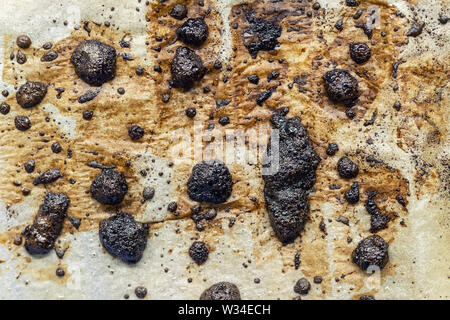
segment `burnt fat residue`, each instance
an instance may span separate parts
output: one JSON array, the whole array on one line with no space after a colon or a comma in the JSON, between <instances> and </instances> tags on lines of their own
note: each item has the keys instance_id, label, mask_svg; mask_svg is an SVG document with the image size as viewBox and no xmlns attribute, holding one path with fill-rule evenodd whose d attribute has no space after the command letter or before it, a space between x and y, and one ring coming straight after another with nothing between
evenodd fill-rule
<instances>
[{"instance_id":1,"label":"burnt fat residue","mask_svg":"<svg viewBox=\"0 0 450 320\"><path fill-rule=\"evenodd\" d=\"M99 235L101 243L107 252L116 257L129 264L137 263L141 259L147 243L147 238L149 231L148 225L138 222L128 213L121 212L121 213L101 221L99 225Z\"/></svg>"},{"instance_id":2,"label":"burnt fat residue","mask_svg":"<svg viewBox=\"0 0 450 320\"><path fill-rule=\"evenodd\" d=\"M211 160L207 161L203 161L198 163L193 167L192 172L187 184L189 197L194 201L214 203L223 203L228 199L232 192L232 177L228 169L224 163L218 160Z\"/></svg>"},{"instance_id":3,"label":"burnt fat residue","mask_svg":"<svg viewBox=\"0 0 450 320\"><path fill-rule=\"evenodd\" d=\"M99 94L100 90L87 90L83 95L78 98L78 102L81 104L88 102L92 100Z\"/></svg>"},{"instance_id":4,"label":"burnt fat residue","mask_svg":"<svg viewBox=\"0 0 450 320\"><path fill-rule=\"evenodd\" d=\"M410 28L406 34L406 36L411 37L415 37L419 36L422 32L425 25L425 22L417 22L419 23L414 23Z\"/></svg>"},{"instance_id":5,"label":"burnt fat residue","mask_svg":"<svg viewBox=\"0 0 450 320\"><path fill-rule=\"evenodd\" d=\"M358 82L347 70L339 69L335 69L327 72L323 77L326 93L329 99L334 102L342 103L348 107L352 106L359 96L358 87Z\"/></svg>"},{"instance_id":6,"label":"burnt fat residue","mask_svg":"<svg viewBox=\"0 0 450 320\"><path fill-rule=\"evenodd\" d=\"M254 10L248 10L245 14L247 20L250 25L242 31L242 37L244 45L247 49L252 58L256 58L259 51L267 51L274 50L279 44L277 39L281 36L282 30L281 26L274 22L265 19L261 17L256 17Z\"/></svg>"},{"instance_id":7,"label":"burnt fat residue","mask_svg":"<svg viewBox=\"0 0 450 320\"><path fill-rule=\"evenodd\" d=\"M204 263L208 258L209 254L209 250L204 242L200 241L194 241L189 249L189 255L193 260L196 264L200 265Z\"/></svg>"},{"instance_id":8,"label":"burnt fat residue","mask_svg":"<svg viewBox=\"0 0 450 320\"><path fill-rule=\"evenodd\" d=\"M240 292L238 288L235 284L228 282L220 282L213 285L204 291L200 296L200 300L241 300Z\"/></svg>"},{"instance_id":9,"label":"burnt fat residue","mask_svg":"<svg viewBox=\"0 0 450 320\"><path fill-rule=\"evenodd\" d=\"M388 227L388 222L390 221L390 217L388 215L381 213L381 212L378 208L375 200L374 199L375 193L373 193L368 195L368 199L365 206L367 211L371 216L371 225L370 232L375 233Z\"/></svg>"},{"instance_id":10,"label":"burnt fat residue","mask_svg":"<svg viewBox=\"0 0 450 320\"><path fill-rule=\"evenodd\" d=\"M358 165L348 158L347 157L343 157L339 159L337 166L338 172L340 176L341 177L347 179L355 178L358 174L359 173L359 169Z\"/></svg>"},{"instance_id":11,"label":"burnt fat residue","mask_svg":"<svg viewBox=\"0 0 450 320\"><path fill-rule=\"evenodd\" d=\"M44 98L47 93L47 85L41 82L32 82L28 81L20 87L16 94L16 98L17 102L21 107L26 108L30 108L39 104Z\"/></svg>"},{"instance_id":12,"label":"burnt fat residue","mask_svg":"<svg viewBox=\"0 0 450 320\"><path fill-rule=\"evenodd\" d=\"M114 169L117 167L114 165L105 165L98 162L94 160L91 161L86 164L86 165L90 167L103 170L110 169Z\"/></svg>"},{"instance_id":13,"label":"burnt fat residue","mask_svg":"<svg viewBox=\"0 0 450 320\"><path fill-rule=\"evenodd\" d=\"M91 185L90 190L92 197L99 202L106 205L116 205L122 202L128 190L128 185L126 181L125 177L122 173L109 169L108 169L101 172L93 181Z\"/></svg>"},{"instance_id":14,"label":"burnt fat residue","mask_svg":"<svg viewBox=\"0 0 450 320\"><path fill-rule=\"evenodd\" d=\"M356 42L354 43L350 43L349 46L350 56L352 60L359 64L361 64L369 60L371 56L371 51L369 47L366 43Z\"/></svg>"},{"instance_id":15,"label":"burnt fat residue","mask_svg":"<svg viewBox=\"0 0 450 320\"><path fill-rule=\"evenodd\" d=\"M389 260L388 249L389 246L384 239L376 235L372 235L360 241L357 246L354 250L352 254L352 261L357 265L363 270L367 270L369 267L383 269Z\"/></svg>"},{"instance_id":16,"label":"burnt fat residue","mask_svg":"<svg viewBox=\"0 0 450 320\"><path fill-rule=\"evenodd\" d=\"M116 65L116 50L111 46L96 40L83 40L74 51L71 57L71 61L75 68L76 73L82 80L91 85L100 86L104 83L114 78Z\"/></svg>"},{"instance_id":17,"label":"burnt fat residue","mask_svg":"<svg viewBox=\"0 0 450 320\"><path fill-rule=\"evenodd\" d=\"M278 130L279 137L278 170L271 174L263 175L264 183L265 181L264 192L265 200L271 224L278 239L284 243L292 242L298 237L306 222L309 212L309 206L308 195L316 180L316 171L320 158L314 149L306 128L303 126L299 117L286 118L280 114L274 114L271 120L273 128ZM264 164L265 169L269 168L272 164L272 151L271 142L274 137L272 133L267 150L268 164Z\"/></svg>"},{"instance_id":18,"label":"burnt fat residue","mask_svg":"<svg viewBox=\"0 0 450 320\"><path fill-rule=\"evenodd\" d=\"M360 197L359 189L359 185L358 182L355 181L345 193L344 196L348 203L354 204L358 202Z\"/></svg>"},{"instance_id":19,"label":"burnt fat residue","mask_svg":"<svg viewBox=\"0 0 450 320\"><path fill-rule=\"evenodd\" d=\"M199 46L205 42L208 36L209 32L207 24L205 22L204 18L190 18L183 23L176 31L177 36L180 40L186 44L195 46Z\"/></svg>"},{"instance_id":20,"label":"burnt fat residue","mask_svg":"<svg viewBox=\"0 0 450 320\"><path fill-rule=\"evenodd\" d=\"M176 49L175 55L171 64L172 84L175 87L181 88L188 89L192 87L195 81L198 81L202 79L206 72L206 69L203 64L201 57L197 55L194 51L184 46L181 46Z\"/></svg>"},{"instance_id":21,"label":"burnt fat residue","mask_svg":"<svg viewBox=\"0 0 450 320\"><path fill-rule=\"evenodd\" d=\"M60 173L59 169L52 169L45 171L45 172L34 180L33 184L35 185L44 184L48 184L54 182L64 176Z\"/></svg>"},{"instance_id":22,"label":"burnt fat residue","mask_svg":"<svg viewBox=\"0 0 450 320\"><path fill-rule=\"evenodd\" d=\"M56 51L52 50L45 52L44 54L41 58L41 62L49 62L53 61L58 58L58 53Z\"/></svg>"},{"instance_id":23,"label":"burnt fat residue","mask_svg":"<svg viewBox=\"0 0 450 320\"><path fill-rule=\"evenodd\" d=\"M61 233L64 218L67 210L70 204L69 198L64 194L48 193L45 197L43 204L39 207L39 211L35 217L32 225L26 227L23 233L25 237L25 248L31 255L45 254L54 248L55 242Z\"/></svg>"}]
</instances>

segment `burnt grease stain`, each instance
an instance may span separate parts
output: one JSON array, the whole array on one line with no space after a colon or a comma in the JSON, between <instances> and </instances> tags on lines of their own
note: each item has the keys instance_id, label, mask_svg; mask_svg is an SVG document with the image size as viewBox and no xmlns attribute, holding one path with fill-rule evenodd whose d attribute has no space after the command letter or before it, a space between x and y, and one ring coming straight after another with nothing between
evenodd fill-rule
<instances>
[{"instance_id":1,"label":"burnt grease stain","mask_svg":"<svg viewBox=\"0 0 450 320\"><path fill-rule=\"evenodd\" d=\"M372 235L360 241L357 246L354 250L352 254L352 261L357 265L363 270L366 270L370 268L375 268L383 269L388 262L389 258L388 251L389 246L384 239L377 235Z\"/></svg>"},{"instance_id":2,"label":"burnt grease stain","mask_svg":"<svg viewBox=\"0 0 450 320\"><path fill-rule=\"evenodd\" d=\"M61 233L66 212L70 204L70 200L65 194L59 193L48 193L45 197L43 204L39 207L39 211L35 217L32 225L26 227L23 233L25 237L25 249L32 255L38 255L45 254L52 250L57 239Z\"/></svg>"},{"instance_id":3,"label":"burnt grease stain","mask_svg":"<svg viewBox=\"0 0 450 320\"><path fill-rule=\"evenodd\" d=\"M294 241L299 235L304 226L309 214L309 206L308 195L316 181L316 170L321 159L314 149L307 130L302 124L300 117L285 118L285 116L280 114L274 114L271 119L272 127L278 130L279 136L279 144L278 156L279 168L263 176L265 184L264 189L264 194L270 221L273 229L280 242L287 243ZM271 142L274 137L272 133L267 150L268 163L262 167L269 170L271 164L275 164L272 158L272 152Z\"/></svg>"},{"instance_id":4,"label":"burnt grease stain","mask_svg":"<svg viewBox=\"0 0 450 320\"><path fill-rule=\"evenodd\" d=\"M125 176L121 173L110 169L106 169L101 172L93 181L91 185L90 190L92 197L99 202L106 205L116 205L122 202L128 190L128 185Z\"/></svg>"},{"instance_id":5,"label":"burnt grease stain","mask_svg":"<svg viewBox=\"0 0 450 320\"><path fill-rule=\"evenodd\" d=\"M99 234L100 240L105 250L113 256L118 258L124 262L129 264L133 264L139 262L146 247L149 230L148 225L136 221L129 213L121 212L121 213L101 221L99 225Z\"/></svg>"},{"instance_id":6,"label":"burnt grease stain","mask_svg":"<svg viewBox=\"0 0 450 320\"><path fill-rule=\"evenodd\" d=\"M99 86L115 77L116 61L116 50L111 46L96 40L83 40L77 47L72 54L71 61L75 68L76 73L82 80L91 85L95 86Z\"/></svg>"},{"instance_id":7,"label":"burnt grease stain","mask_svg":"<svg viewBox=\"0 0 450 320\"><path fill-rule=\"evenodd\" d=\"M247 49L252 58L256 58L259 51L267 51L274 50L279 44L278 39L281 35L282 29L276 22L267 20L261 17L255 16L255 12L252 10L248 10L250 11L245 12L246 19L249 24L249 26L243 30L242 34L242 38L244 45Z\"/></svg>"},{"instance_id":8,"label":"burnt grease stain","mask_svg":"<svg viewBox=\"0 0 450 320\"><path fill-rule=\"evenodd\" d=\"M200 300L241 300L240 292L238 288L235 284L228 282L220 282L213 285L204 291L200 296Z\"/></svg>"}]
</instances>

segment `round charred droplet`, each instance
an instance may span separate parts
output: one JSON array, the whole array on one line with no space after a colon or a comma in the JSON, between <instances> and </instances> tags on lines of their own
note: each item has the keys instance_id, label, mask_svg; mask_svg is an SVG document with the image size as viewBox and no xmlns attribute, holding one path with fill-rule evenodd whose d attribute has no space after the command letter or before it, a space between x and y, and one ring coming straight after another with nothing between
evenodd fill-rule
<instances>
[{"instance_id":1,"label":"round charred droplet","mask_svg":"<svg viewBox=\"0 0 450 320\"><path fill-rule=\"evenodd\" d=\"M16 99L18 104L24 108L30 108L39 104L44 98L47 93L47 87L44 83L38 82L27 82L20 87L16 94Z\"/></svg>"},{"instance_id":2,"label":"round charred droplet","mask_svg":"<svg viewBox=\"0 0 450 320\"><path fill-rule=\"evenodd\" d=\"M231 194L232 190L232 177L228 169L225 164L218 160L201 161L193 167L192 172L187 184L189 197L194 201L216 203L222 203L226 201Z\"/></svg>"},{"instance_id":3,"label":"round charred droplet","mask_svg":"<svg viewBox=\"0 0 450 320\"><path fill-rule=\"evenodd\" d=\"M129 264L136 263L141 259L147 243L147 238L149 231L148 225L138 222L128 213L121 212L121 213L101 221L99 227L99 234L100 240L105 250L113 256L119 258L124 262Z\"/></svg>"},{"instance_id":4,"label":"round charred droplet","mask_svg":"<svg viewBox=\"0 0 450 320\"><path fill-rule=\"evenodd\" d=\"M188 11L186 6L182 4L176 4L172 9L170 13L170 16L178 20L180 20L184 19L187 15Z\"/></svg>"},{"instance_id":5,"label":"round charred droplet","mask_svg":"<svg viewBox=\"0 0 450 320\"><path fill-rule=\"evenodd\" d=\"M58 58L58 53L55 51L51 50L47 52L41 57L41 61L44 62L50 62Z\"/></svg>"},{"instance_id":6,"label":"round charred droplet","mask_svg":"<svg viewBox=\"0 0 450 320\"><path fill-rule=\"evenodd\" d=\"M10 105L5 102L2 102L0 105L0 113L4 115L7 115L10 111Z\"/></svg>"},{"instance_id":7,"label":"round charred droplet","mask_svg":"<svg viewBox=\"0 0 450 320\"><path fill-rule=\"evenodd\" d=\"M348 179L353 178L354 178L358 175L359 171L358 165L348 158L347 157L343 157L339 159L337 166L338 172L340 176L340 177Z\"/></svg>"},{"instance_id":8,"label":"round charred droplet","mask_svg":"<svg viewBox=\"0 0 450 320\"><path fill-rule=\"evenodd\" d=\"M202 59L192 50L186 47L181 46L177 48L174 58L171 65L171 71L173 83L173 86L187 89L193 86L194 82L201 80L206 72Z\"/></svg>"},{"instance_id":9,"label":"round charred droplet","mask_svg":"<svg viewBox=\"0 0 450 320\"><path fill-rule=\"evenodd\" d=\"M298 293L299 294L308 294L309 291L311 287L310 283L306 278L302 278L298 280L294 287L294 292Z\"/></svg>"},{"instance_id":10,"label":"round charred droplet","mask_svg":"<svg viewBox=\"0 0 450 320\"><path fill-rule=\"evenodd\" d=\"M26 55L20 50L18 50L16 59L17 61L17 63L22 64L26 63L27 59Z\"/></svg>"},{"instance_id":11,"label":"round charred droplet","mask_svg":"<svg viewBox=\"0 0 450 320\"><path fill-rule=\"evenodd\" d=\"M344 196L347 201L348 202L352 204L357 203L359 200L359 187L358 182L354 182L348 190L346 191Z\"/></svg>"},{"instance_id":12,"label":"round charred droplet","mask_svg":"<svg viewBox=\"0 0 450 320\"><path fill-rule=\"evenodd\" d=\"M389 246L384 239L377 235L372 235L360 241L357 246L354 250L352 254L352 261L359 266L362 270L366 270L370 267L377 267L383 269L389 260L388 251Z\"/></svg>"},{"instance_id":13,"label":"round charred droplet","mask_svg":"<svg viewBox=\"0 0 450 320\"><path fill-rule=\"evenodd\" d=\"M14 236L13 241L14 245L19 246L21 245L23 240L22 241L22 236L18 235L16 236Z\"/></svg>"},{"instance_id":14,"label":"round charred droplet","mask_svg":"<svg viewBox=\"0 0 450 320\"><path fill-rule=\"evenodd\" d=\"M278 39L281 35L282 31L282 27L273 21L265 20L264 18L255 16L254 11L249 9L246 13L246 18L249 24L249 27L245 28L242 33L242 39L244 44L252 58L256 58L259 51L267 51L274 50L279 44Z\"/></svg>"},{"instance_id":15,"label":"round charred droplet","mask_svg":"<svg viewBox=\"0 0 450 320\"><path fill-rule=\"evenodd\" d=\"M194 241L189 249L189 254L196 264L200 265L204 263L208 259L209 253L209 251L205 243L200 241Z\"/></svg>"},{"instance_id":16,"label":"round charred droplet","mask_svg":"<svg viewBox=\"0 0 450 320\"><path fill-rule=\"evenodd\" d=\"M57 268L56 271L56 275L59 277L64 277L65 275L65 271L63 269L59 268Z\"/></svg>"},{"instance_id":17,"label":"round charred droplet","mask_svg":"<svg viewBox=\"0 0 450 320\"><path fill-rule=\"evenodd\" d=\"M139 286L135 288L135 293L137 298L141 299L145 298L147 294L147 290L146 288L142 286Z\"/></svg>"},{"instance_id":18,"label":"round charred droplet","mask_svg":"<svg viewBox=\"0 0 450 320\"><path fill-rule=\"evenodd\" d=\"M220 282L213 285L202 293L199 300L241 300L240 292L238 288L235 284L228 282Z\"/></svg>"},{"instance_id":19,"label":"round charred droplet","mask_svg":"<svg viewBox=\"0 0 450 320\"><path fill-rule=\"evenodd\" d=\"M94 180L91 185L90 190L92 197L102 204L109 205L116 205L122 202L128 190L128 186L125 177L122 173L109 169L108 169L101 172Z\"/></svg>"},{"instance_id":20,"label":"round charred droplet","mask_svg":"<svg viewBox=\"0 0 450 320\"><path fill-rule=\"evenodd\" d=\"M191 45L198 46L202 44L206 41L209 32L208 27L203 18L190 18L183 23L176 31L176 33L179 39L186 44Z\"/></svg>"},{"instance_id":21,"label":"round charred droplet","mask_svg":"<svg viewBox=\"0 0 450 320\"><path fill-rule=\"evenodd\" d=\"M116 50L111 46L96 40L83 40L74 51L71 57L71 61L75 68L76 73L82 80L91 85L100 86L104 83L114 78L116 65Z\"/></svg>"},{"instance_id":22,"label":"round charred droplet","mask_svg":"<svg viewBox=\"0 0 450 320\"><path fill-rule=\"evenodd\" d=\"M352 60L359 64L361 64L369 60L371 56L371 51L368 45L364 43L350 43L349 46L350 52L350 56Z\"/></svg>"},{"instance_id":23,"label":"round charred droplet","mask_svg":"<svg viewBox=\"0 0 450 320\"><path fill-rule=\"evenodd\" d=\"M31 43L31 39L26 35L19 35L16 40L16 42L19 48L26 49L30 47L32 42Z\"/></svg>"},{"instance_id":24,"label":"round charred droplet","mask_svg":"<svg viewBox=\"0 0 450 320\"><path fill-rule=\"evenodd\" d=\"M52 152L57 154L61 152L62 151L62 147L59 142L56 142L52 144L51 147Z\"/></svg>"},{"instance_id":25,"label":"round charred droplet","mask_svg":"<svg viewBox=\"0 0 450 320\"><path fill-rule=\"evenodd\" d=\"M186 116L190 118L194 118L196 115L196 109L192 107L190 107L185 110Z\"/></svg>"},{"instance_id":26,"label":"round charred droplet","mask_svg":"<svg viewBox=\"0 0 450 320\"><path fill-rule=\"evenodd\" d=\"M327 148L326 153L327 155L332 156L336 154L336 153L339 149L338 144L334 143L329 143Z\"/></svg>"},{"instance_id":27,"label":"round charred droplet","mask_svg":"<svg viewBox=\"0 0 450 320\"><path fill-rule=\"evenodd\" d=\"M230 120L228 116L221 116L219 119L219 124L222 124L220 125L224 126L230 123Z\"/></svg>"},{"instance_id":28,"label":"round charred droplet","mask_svg":"<svg viewBox=\"0 0 450 320\"><path fill-rule=\"evenodd\" d=\"M167 210L170 212L175 212L177 210L178 206L176 202L172 202L168 204Z\"/></svg>"},{"instance_id":29,"label":"round charred droplet","mask_svg":"<svg viewBox=\"0 0 450 320\"><path fill-rule=\"evenodd\" d=\"M145 187L142 194L144 199L146 200L150 200L154 197L155 193L155 189L152 187Z\"/></svg>"},{"instance_id":30,"label":"round charred droplet","mask_svg":"<svg viewBox=\"0 0 450 320\"><path fill-rule=\"evenodd\" d=\"M335 102L339 102L349 106L353 104L355 100L359 97L358 88L358 82L348 71L340 69L334 69L336 70L329 71L323 76L324 81L324 85L327 95L329 99Z\"/></svg>"},{"instance_id":31,"label":"round charred droplet","mask_svg":"<svg viewBox=\"0 0 450 320\"><path fill-rule=\"evenodd\" d=\"M129 128L128 133L129 137L133 140L137 140L143 137L144 133L145 133L144 129L137 125L133 125Z\"/></svg>"},{"instance_id":32,"label":"round charred droplet","mask_svg":"<svg viewBox=\"0 0 450 320\"><path fill-rule=\"evenodd\" d=\"M18 130L22 131L26 131L27 130L31 127L31 123L30 119L26 116L16 116L15 119L15 126Z\"/></svg>"},{"instance_id":33,"label":"round charred droplet","mask_svg":"<svg viewBox=\"0 0 450 320\"><path fill-rule=\"evenodd\" d=\"M84 120L88 120L88 121L92 119L93 115L93 111L89 110L87 110L83 112L83 118Z\"/></svg>"}]
</instances>

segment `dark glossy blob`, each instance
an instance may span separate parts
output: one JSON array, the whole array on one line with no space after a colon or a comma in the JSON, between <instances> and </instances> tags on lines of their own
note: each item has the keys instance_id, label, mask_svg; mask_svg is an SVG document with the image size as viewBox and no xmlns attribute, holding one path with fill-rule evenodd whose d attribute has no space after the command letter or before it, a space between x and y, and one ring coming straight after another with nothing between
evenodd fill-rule
<instances>
[{"instance_id":1,"label":"dark glossy blob","mask_svg":"<svg viewBox=\"0 0 450 320\"><path fill-rule=\"evenodd\" d=\"M407 33L406 36L411 37L415 37L419 36L422 32L425 25L425 23L423 22L417 22L419 23L414 23L410 28Z\"/></svg>"},{"instance_id":2,"label":"dark glossy blob","mask_svg":"<svg viewBox=\"0 0 450 320\"><path fill-rule=\"evenodd\" d=\"M39 104L44 98L47 93L47 85L41 82L29 82L29 81L22 85L19 89L16 94L16 98L17 102L21 107L26 108L30 108Z\"/></svg>"},{"instance_id":3,"label":"dark glossy blob","mask_svg":"<svg viewBox=\"0 0 450 320\"><path fill-rule=\"evenodd\" d=\"M184 19L187 15L188 11L186 6L182 4L176 4L172 9L170 13L170 16L178 20L180 20Z\"/></svg>"},{"instance_id":4,"label":"dark glossy blob","mask_svg":"<svg viewBox=\"0 0 450 320\"><path fill-rule=\"evenodd\" d=\"M309 212L309 206L308 195L316 180L316 171L320 158L314 149L307 130L302 124L299 117L286 118L280 114L275 114L271 120L274 129L278 129L279 135L279 148L278 152L274 151L272 156L272 145L273 133L270 139L267 151L267 163L263 165L264 169L272 168L271 172L267 172L263 177L265 183L264 190L265 201L272 227L276 235L281 242L286 243L292 242L298 237L306 222ZM276 157L278 157L279 166L277 171L276 164Z\"/></svg>"},{"instance_id":5,"label":"dark glossy blob","mask_svg":"<svg viewBox=\"0 0 450 320\"><path fill-rule=\"evenodd\" d=\"M389 260L388 251L389 246L384 239L377 235L372 235L360 241L357 246L354 250L352 254L352 261L356 264L363 270L367 270L370 266L374 266L383 269Z\"/></svg>"},{"instance_id":6,"label":"dark glossy blob","mask_svg":"<svg viewBox=\"0 0 450 320\"><path fill-rule=\"evenodd\" d=\"M176 33L179 39L186 44L195 46L199 46L205 42L208 36L209 32L207 24L205 22L204 18L190 18L183 23L176 31Z\"/></svg>"},{"instance_id":7,"label":"dark glossy blob","mask_svg":"<svg viewBox=\"0 0 450 320\"><path fill-rule=\"evenodd\" d=\"M26 49L30 47L32 42L31 41L30 37L26 35L19 35L16 40L16 44L17 44L19 48Z\"/></svg>"},{"instance_id":8,"label":"dark glossy blob","mask_svg":"<svg viewBox=\"0 0 450 320\"><path fill-rule=\"evenodd\" d=\"M235 284L228 282L220 282L213 285L202 293L199 300L241 300L240 292L238 288Z\"/></svg>"},{"instance_id":9,"label":"dark glossy blob","mask_svg":"<svg viewBox=\"0 0 450 320\"><path fill-rule=\"evenodd\" d=\"M274 50L279 44L277 39L281 36L282 30L281 26L274 22L263 19L265 18L255 16L254 11L246 11L246 18L249 24L249 26L243 30L242 35L242 39L245 46L252 57L252 58L256 58L259 51L263 50L266 51Z\"/></svg>"},{"instance_id":10,"label":"dark glossy blob","mask_svg":"<svg viewBox=\"0 0 450 320\"><path fill-rule=\"evenodd\" d=\"M346 191L344 196L348 203L354 204L358 202L359 200L359 187L358 182L354 182L347 191Z\"/></svg>"},{"instance_id":11,"label":"dark glossy blob","mask_svg":"<svg viewBox=\"0 0 450 320\"><path fill-rule=\"evenodd\" d=\"M125 177L122 173L109 169L101 172L93 181L91 185L90 190L92 197L102 204L109 205L116 205L122 202L128 190L128 186Z\"/></svg>"},{"instance_id":12,"label":"dark glossy blob","mask_svg":"<svg viewBox=\"0 0 450 320\"><path fill-rule=\"evenodd\" d=\"M99 234L100 240L105 250L113 256L119 258L124 262L130 264L136 263L141 259L147 243L147 238L149 231L148 225L135 221L133 217L127 213L122 212L118 214L101 221L99 227Z\"/></svg>"},{"instance_id":13,"label":"dark glossy blob","mask_svg":"<svg viewBox=\"0 0 450 320\"><path fill-rule=\"evenodd\" d=\"M25 131L31 128L31 123L30 119L26 116L16 116L14 121L16 129L17 129L20 131Z\"/></svg>"},{"instance_id":14,"label":"dark glossy blob","mask_svg":"<svg viewBox=\"0 0 450 320\"><path fill-rule=\"evenodd\" d=\"M31 255L40 254L45 254L54 248L54 244L61 232L63 225L63 221L70 203L69 199L65 194L59 193L48 193L45 197L43 204L39 207L39 211L35 217L32 225L27 226L23 234L25 237L25 248Z\"/></svg>"},{"instance_id":15,"label":"dark glossy blob","mask_svg":"<svg viewBox=\"0 0 450 320\"><path fill-rule=\"evenodd\" d=\"M326 154L330 156L334 156L339 149L338 144L334 143L329 143L326 151Z\"/></svg>"},{"instance_id":16,"label":"dark glossy blob","mask_svg":"<svg viewBox=\"0 0 450 320\"><path fill-rule=\"evenodd\" d=\"M116 65L116 50L111 46L96 40L83 40L74 51L71 57L71 61L75 68L76 73L82 80L91 85L96 86L100 86L104 83L114 78Z\"/></svg>"},{"instance_id":17,"label":"dark glossy blob","mask_svg":"<svg viewBox=\"0 0 450 320\"><path fill-rule=\"evenodd\" d=\"M294 292L298 293L299 294L308 294L308 293L311 288L310 282L305 278L302 278L298 280L294 287Z\"/></svg>"},{"instance_id":18,"label":"dark glossy blob","mask_svg":"<svg viewBox=\"0 0 450 320\"><path fill-rule=\"evenodd\" d=\"M356 43L351 43L349 44L350 56L352 60L359 64L361 64L369 60L371 56L371 51L368 45L364 43L360 43L358 42Z\"/></svg>"},{"instance_id":19,"label":"dark glossy blob","mask_svg":"<svg viewBox=\"0 0 450 320\"><path fill-rule=\"evenodd\" d=\"M216 160L211 160L207 161L203 161L198 163L193 167L192 172L187 184L189 197L194 201L214 203L223 203L228 199L232 192L232 177L228 169L223 162Z\"/></svg>"},{"instance_id":20,"label":"dark glossy blob","mask_svg":"<svg viewBox=\"0 0 450 320\"><path fill-rule=\"evenodd\" d=\"M196 264L200 265L204 263L208 259L209 251L209 250L204 242L200 241L194 241L189 249L189 256L193 259Z\"/></svg>"},{"instance_id":21,"label":"dark glossy blob","mask_svg":"<svg viewBox=\"0 0 450 320\"><path fill-rule=\"evenodd\" d=\"M59 169L49 169L35 179L33 183L34 185L45 184L43 185L48 184L54 182L64 176L60 173Z\"/></svg>"},{"instance_id":22,"label":"dark glossy blob","mask_svg":"<svg viewBox=\"0 0 450 320\"><path fill-rule=\"evenodd\" d=\"M175 87L183 88L188 89L192 87L195 81L198 81L202 79L206 72L202 59L192 50L186 47L181 46L176 49L176 52L174 58L171 64L172 84Z\"/></svg>"},{"instance_id":23,"label":"dark glossy blob","mask_svg":"<svg viewBox=\"0 0 450 320\"><path fill-rule=\"evenodd\" d=\"M133 125L129 128L128 133L129 137L133 140L137 140L143 137L145 132L143 128L137 125Z\"/></svg>"},{"instance_id":24,"label":"dark glossy blob","mask_svg":"<svg viewBox=\"0 0 450 320\"><path fill-rule=\"evenodd\" d=\"M359 96L358 87L358 82L348 71L340 69L336 69L328 72L323 76L324 81L324 85L328 98L334 102L342 103L347 106L351 106L356 101Z\"/></svg>"},{"instance_id":25,"label":"dark glossy blob","mask_svg":"<svg viewBox=\"0 0 450 320\"><path fill-rule=\"evenodd\" d=\"M359 169L358 165L348 158L347 157L343 157L339 159L337 166L338 172L340 176L340 177L348 179L353 178L354 178L358 175L359 171Z\"/></svg>"}]
</instances>

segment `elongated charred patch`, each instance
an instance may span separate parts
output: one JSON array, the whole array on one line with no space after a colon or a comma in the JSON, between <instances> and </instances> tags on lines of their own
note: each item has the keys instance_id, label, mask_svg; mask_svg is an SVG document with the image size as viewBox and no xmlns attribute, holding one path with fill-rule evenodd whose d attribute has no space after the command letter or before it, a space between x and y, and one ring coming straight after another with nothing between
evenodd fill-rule
<instances>
[{"instance_id":1,"label":"elongated charred patch","mask_svg":"<svg viewBox=\"0 0 450 320\"><path fill-rule=\"evenodd\" d=\"M264 192L265 200L271 224L278 239L284 243L292 242L298 237L303 228L309 213L309 208L308 193L313 186L316 180L316 171L320 158L313 148L307 129L303 126L299 117L286 118L282 115L276 113L271 120L273 128L278 130L279 135L278 148L278 154L272 150L272 146L274 137L274 133L272 133L267 150L268 163L263 166L275 171L262 177L265 183ZM278 171L274 166L278 156Z\"/></svg>"},{"instance_id":2,"label":"elongated charred patch","mask_svg":"<svg viewBox=\"0 0 450 320\"><path fill-rule=\"evenodd\" d=\"M65 194L59 193L58 194L52 193L48 193L45 197L44 201L35 217L32 225L26 227L24 233L25 239L25 248L31 255L44 254L49 252L54 246L55 242L62 231L63 221L70 203L69 199Z\"/></svg>"},{"instance_id":3,"label":"elongated charred patch","mask_svg":"<svg viewBox=\"0 0 450 320\"><path fill-rule=\"evenodd\" d=\"M147 243L147 238L149 231L148 225L136 221L130 214L122 212L121 213L101 221L99 227L99 234L100 240L105 250L115 257L117 257L126 263L136 263L141 259Z\"/></svg>"}]
</instances>

